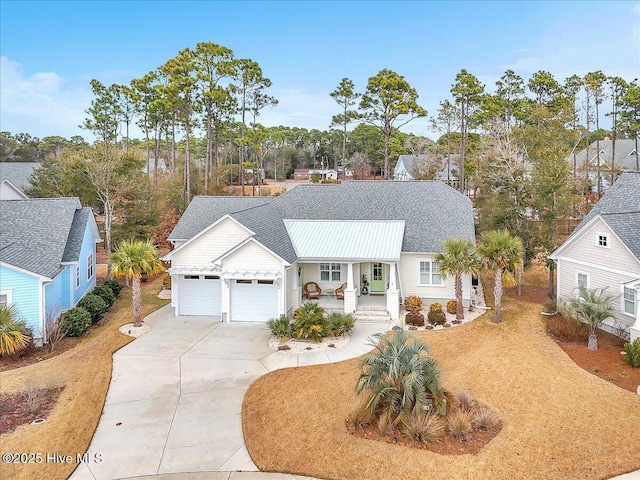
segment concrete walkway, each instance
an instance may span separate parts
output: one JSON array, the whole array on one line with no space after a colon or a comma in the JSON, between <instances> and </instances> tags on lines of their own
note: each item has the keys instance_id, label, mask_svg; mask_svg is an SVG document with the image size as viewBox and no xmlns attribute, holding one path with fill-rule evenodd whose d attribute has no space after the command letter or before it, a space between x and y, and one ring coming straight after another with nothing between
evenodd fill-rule
<instances>
[{"instance_id":1,"label":"concrete walkway","mask_svg":"<svg viewBox=\"0 0 640 480\"><path fill-rule=\"evenodd\" d=\"M267 345L270 333L264 323L220 323L216 318L200 316L172 317L169 305L145 318L145 323L151 325L151 331L113 354L113 374L102 415L88 452L90 457L100 454L103 461L79 465L70 478L74 480L101 480L162 475L173 480L273 480L303 478L289 475L259 473L249 456L244 443L241 424L241 408L244 395L250 384L262 375L280 368L336 362L355 357L369 351L368 338L375 333L386 331L387 324L357 324L347 345L338 349L297 354L270 351Z\"/></svg>"}]
</instances>

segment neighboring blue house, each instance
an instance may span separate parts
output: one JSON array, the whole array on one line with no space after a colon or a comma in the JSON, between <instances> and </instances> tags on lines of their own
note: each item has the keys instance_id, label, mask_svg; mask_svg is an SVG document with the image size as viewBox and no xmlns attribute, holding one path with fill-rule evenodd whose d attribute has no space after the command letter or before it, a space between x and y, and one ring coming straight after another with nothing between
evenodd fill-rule
<instances>
[{"instance_id":1,"label":"neighboring blue house","mask_svg":"<svg viewBox=\"0 0 640 480\"><path fill-rule=\"evenodd\" d=\"M36 345L42 345L46 337L46 320L56 318L60 313L76 305L79 300L96 285L96 243L100 241L100 236L91 208L82 206L78 198L45 198L47 199L0 200L0 304L15 304L22 318L32 330Z\"/></svg>"}]
</instances>

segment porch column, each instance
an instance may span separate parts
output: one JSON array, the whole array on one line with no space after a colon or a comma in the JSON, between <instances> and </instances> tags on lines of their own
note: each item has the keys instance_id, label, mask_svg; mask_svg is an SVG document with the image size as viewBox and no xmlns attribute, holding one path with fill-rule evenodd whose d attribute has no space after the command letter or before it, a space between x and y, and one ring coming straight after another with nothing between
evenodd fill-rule
<instances>
[{"instance_id":1,"label":"porch column","mask_svg":"<svg viewBox=\"0 0 640 480\"><path fill-rule=\"evenodd\" d=\"M396 286L396 263L394 262L389 264L389 286L386 294L387 310L390 314L391 320L395 321L399 319L399 313L400 309L399 304L399 290Z\"/></svg>"},{"instance_id":2,"label":"porch column","mask_svg":"<svg viewBox=\"0 0 640 480\"><path fill-rule=\"evenodd\" d=\"M347 263L347 286L344 292L344 312L347 314L355 312L357 305L357 301L356 288L354 287L353 272L353 263Z\"/></svg>"},{"instance_id":3,"label":"porch column","mask_svg":"<svg viewBox=\"0 0 640 480\"><path fill-rule=\"evenodd\" d=\"M640 338L640 304L639 306L640 298L640 285L636 289L636 318L634 324L630 328L630 342L634 342L635 339Z\"/></svg>"}]
</instances>

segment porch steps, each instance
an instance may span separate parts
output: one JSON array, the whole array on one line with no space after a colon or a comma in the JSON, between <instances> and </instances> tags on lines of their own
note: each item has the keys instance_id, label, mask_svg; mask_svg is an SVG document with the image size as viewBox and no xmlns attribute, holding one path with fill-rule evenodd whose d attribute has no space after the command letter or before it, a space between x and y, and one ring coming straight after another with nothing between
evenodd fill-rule
<instances>
[{"instance_id":1,"label":"porch steps","mask_svg":"<svg viewBox=\"0 0 640 480\"><path fill-rule=\"evenodd\" d=\"M357 322L366 323L389 323L391 320L390 314L387 311L381 310L362 308L358 308L353 315Z\"/></svg>"}]
</instances>

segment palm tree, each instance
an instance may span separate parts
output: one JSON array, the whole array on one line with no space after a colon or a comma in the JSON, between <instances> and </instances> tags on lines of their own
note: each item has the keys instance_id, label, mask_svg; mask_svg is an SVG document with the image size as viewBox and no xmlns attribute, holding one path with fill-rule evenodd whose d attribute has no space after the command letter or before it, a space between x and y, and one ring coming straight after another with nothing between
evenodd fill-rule
<instances>
[{"instance_id":1,"label":"palm tree","mask_svg":"<svg viewBox=\"0 0 640 480\"><path fill-rule=\"evenodd\" d=\"M112 269L111 273L115 276L124 276L132 280L132 302L134 322L134 327L141 327L141 306L142 302L141 291L141 278L143 274L156 274L164 271L164 267L158 257L158 252L156 248L150 240L142 241L139 240L135 241L125 241L120 244L116 250L109 258L108 262Z\"/></svg>"},{"instance_id":2,"label":"palm tree","mask_svg":"<svg viewBox=\"0 0 640 480\"><path fill-rule=\"evenodd\" d=\"M588 349L594 351L598 349L598 343L597 330L605 319L613 316L615 312L614 303L619 296L606 292L607 288L595 289L591 289L581 286L577 288L576 295L570 297L566 297L560 302L562 314L570 317L579 319L588 325L589 329Z\"/></svg>"},{"instance_id":3,"label":"palm tree","mask_svg":"<svg viewBox=\"0 0 640 480\"><path fill-rule=\"evenodd\" d=\"M503 282L505 286L513 286L517 283L513 273L520 264L523 253L523 244L521 239L516 236L511 236L510 232L506 231L495 231L487 232L481 235L482 244L479 249L482 266L487 269L495 272L494 299L495 304L494 311L494 323L500 323L500 314L501 300L503 292Z\"/></svg>"},{"instance_id":4,"label":"palm tree","mask_svg":"<svg viewBox=\"0 0 640 480\"><path fill-rule=\"evenodd\" d=\"M428 357L428 346L405 330L392 331L392 336L388 337L383 334L376 334L370 343L375 349L363 357L361 361L362 371L356 388L357 394L367 390L371 392L367 405L370 414L385 418L390 425L402 414L408 414L413 411L422 412L422 407L428 404L428 398L432 401L435 407L441 404L444 395L440 383L440 372L435 360Z\"/></svg>"},{"instance_id":5,"label":"palm tree","mask_svg":"<svg viewBox=\"0 0 640 480\"><path fill-rule=\"evenodd\" d=\"M436 260L438 262L440 271L444 278L448 275L454 275L455 279L456 311L456 320L464 320L462 300L463 289L462 282L462 274L478 275L480 263L476 252L471 241L458 239L449 239L444 242L444 252L437 255Z\"/></svg>"},{"instance_id":6,"label":"palm tree","mask_svg":"<svg viewBox=\"0 0 640 480\"><path fill-rule=\"evenodd\" d=\"M19 311L15 305L2 305L0 308L0 355L12 354L26 347L30 341L30 337L27 333L27 328L25 322L20 319Z\"/></svg>"}]
</instances>

